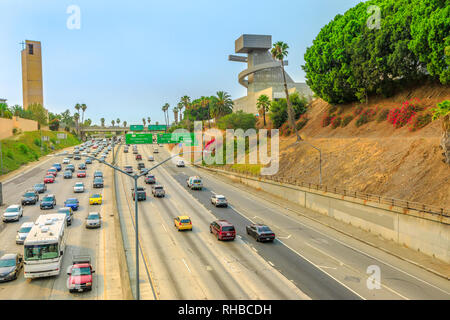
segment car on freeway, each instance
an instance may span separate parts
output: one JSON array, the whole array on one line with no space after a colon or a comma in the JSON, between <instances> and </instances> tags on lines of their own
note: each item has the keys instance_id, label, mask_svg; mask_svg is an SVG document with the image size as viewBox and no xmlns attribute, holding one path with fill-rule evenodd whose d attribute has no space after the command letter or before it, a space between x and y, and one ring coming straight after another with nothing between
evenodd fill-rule
<instances>
[{"instance_id":1,"label":"car on freeway","mask_svg":"<svg viewBox=\"0 0 450 320\"><path fill-rule=\"evenodd\" d=\"M65 170L69 170L73 172L75 172L75 166L72 164L68 164L65 169Z\"/></svg>"},{"instance_id":2,"label":"car on freeway","mask_svg":"<svg viewBox=\"0 0 450 320\"><path fill-rule=\"evenodd\" d=\"M85 162L86 166L88 164L92 164L92 159L91 158L87 158Z\"/></svg>"},{"instance_id":3,"label":"car on freeway","mask_svg":"<svg viewBox=\"0 0 450 320\"><path fill-rule=\"evenodd\" d=\"M236 236L236 232L234 226L229 222L225 220L216 220L210 224L210 233L214 234L219 241L224 240L234 240Z\"/></svg>"},{"instance_id":4,"label":"car on freeway","mask_svg":"<svg viewBox=\"0 0 450 320\"><path fill-rule=\"evenodd\" d=\"M140 201L145 201L147 199L146 194L145 188L143 187L137 187L137 200ZM132 188L131 190L132 192L132 196L134 202L135 200L135 195L134 188Z\"/></svg>"},{"instance_id":5,"label":"car on freeway","mask_svg":"<svg viewBox=\"0 0 450 320\"><path fill-rule=\"evenodd\" d=\"M0 282L4 282L13 280L17 279L18 275L23 267L23 255L15 253L5 254L0 258Z\"/></svg>"},{"instance_id":6,"label":"car on freeway","mask_svg":"<svg viewBox=\"0 0 450 320\"><path fill-rule=\"evenodd\" d=\"M122 152L127 153L129 152L128 148L124 148L124 151Z\"/></svg>"},{"instance_id":7,"label":"car on freeway","mask_svg":"<svg viewBox=\"0 0 450 320\"><path fill-rule=\"evenodd\" d=\"M145 164L143 162L139 162L137 166L138 170L145 169Z\"/></svg>"},{"instance_id":8,"label":"car on freeway","mask_svg":"<svg viewBox=\"0 0 450 320\"><path fill-rule=\"evenodd\" d=\"M103 178L99 177L95 178L94 179L93 184L93 188L102 188L104 187L104 183Z\"/></svg>"},{"instance_id":9,"label":"car on freeway","mask_svg":"<svg viewBox=\"0 0 450 320\"><path fill-rule=\"evenodd\" d=\"M147 175L145 179L145 183L148 184L154 184L156 183L156 179L154 175L152 174L148 175Z\"/></svg>"},{"instance_id":10,"label":"car on freeway","mask_svg":"<svg viewBox=\"0 0 450 320\"><path fill-rule=\"evenodd\" d=\"M102 203L102 195L100 194L94 194L90 196L89 200L89 204L92 205L101 205Z\"/></svg>"},{"instance_id":11,"label":"car on freeway","mask_svg":"<svg viewBox=\"0 0 450 320\"><path fill-rule=\"evenodd\" d=\"M137 154L135 158L137 160L142 160L142 156L143 155Z\"/></svg>"},{"instance_id":12,"label":"car on freeway","mask_svg":"<svg viewBox=\"0 0 450 320\"><path fill-rule=\"evenodd\" d=\"M132 151L134 152L132 153L137 155L138 153L137 149L135 149Z\"/></svg>"},{"instance_id":13,"label":"car on freeway","mask_svg":"<svg viewBox=\"0 0 450 320\"><path fill-rule=\"evenodd\" d=\"M81 163L78 165L78 169L81 170L86 170L87 168L86 164L85 163Z\"/></svg>"},{"instance_id":14,"label":"car on freeway","mask_svg":"<svg viewBox=\"0 0 450 320\"><path fill-rule=\"evenodd\" d=\"M98 159L102 162L104 162L106 159L106 157L104 156L102 156Z\"/></svg>"},{"instance_id":15,"label":"car on freeway","mask_svg":"<svg viewBox=\"0 0 450 320\"><path fill-rule=\"evenodd\" d=\"M268 226L261 224L253 224L246 226L246 233L256 239L257 242L264 242L268 241L269 242L273 242L275 239L275 234Z\"/></svg>"},{"instance_id":16,"label":"car on freeway","mask_svg":"<svg viewBox=\"0 0 450 320\"><path fill-rule=\"evenodd\" d=\"M211 203L217 207L228 207L228 203L226 197L222 195L213 195L211 198Z\"/></svg>"},{"instance_id":17,"label":"car on freeway","mask_svg":"<svg viewBox=\"0 0 450 320\"><path fill-rule=\"evenodd\" d=\"M54 208L56 205L56 199L55 195L50 194L46 196L40 201L40 209L54 209Z\"/></svg>"},{"instance_id":18,"label":"car on freeway","mask_svg":"<svg viewBox=\"0 0 450 320\"><path fill-rule=\"evenodd\" d=\"M72 209L73 211L77 211L79 207L79 200L75 198L68 198L64 203L64 207L68 207Z\"/></svg>"},{"instance_id":19,"label":"car on freeway","mask_svg":"<svg viewBox=\"0 0 450 320\"><path fill-rule=\"evenodd\" d=\"M80 155L86 157L88 156L87 152L84 152Z\"/></svg>"},{"instance_id":20,"label":"car on freeway","mask_svg":"<svg viewBox=\"0 0 450 320\"><path fill-rule=\"evenodd\" d=\"M177 229L178 231L189 230L187 231L192 231L193 229L192 222L189 216L176 216L178 217L174 218L174 225Z\"/></svg>"},{"instance_id":21,"label":"car on freeway","mask_svg":"<svg viewBox=\"0 0 450 320\"><path fill-rule=\"evenodd\" d=\"M55 177L57 176L57 172L58 172L56 168L53 167L49 169L48 168L47 175L51 175L50 174L54 176Z\"/></svg>"},{"instance_id":22,"label":"car on freeway","mask_svg":"<svg viewBox=\"0 0 450 320\"><path fill-rule=\"evenodd\" d=\"M92 289L93 278L92 274L96 273L91 264L91 260L90 256L73 256L72 265L68 267L67 272L69 276L68 281L69 293L78 292L91 291Z\"/></svg>"},{"instance_id":23,"label":"car on freeway","mask_svg":"<svg viewBox=\"0 0 450 320\"><path fill-rule=\"evenodd\" d=\"M77 178L86 178L86 172L85 170L81 170L77 172Z\"/></svg>"},{"instance_id":24,"label":"car on freeway","mask_svg":"<svg viewBox=\"0 0 450 320\"><path fill-rule=\"evenodd\" d=\"M176 164L177 167L185 167L185 162L182 160L178 160Z\"/></svg>"},{"instance_id":25,"label":"car on freeway","mask_svg":"<svg viewBox=\"0 0 450 320\"><path fill-rule=\"evenodd\" d=\"M202 180L199 176L194 176L187 179L187 186L192 190L202 190L203 187Z\"/></svg>"},{"instance_id":26,"label":"car on freeway","mask_svg":"<svg viewBox=\"0 0 450 320\"><path fill-rule=\"evenodd\" d=\"M31 230L34 225L34 223L32 222L27 222L23 223L17 232L16 239L16 244L24 244L24 242L28 234Z\"/></svg>"},{"instance_id":27,"label":"car on freeway","mask_svg":"<svg viewBox=\"0 0 450 320\"><path fill-rule=\"evenodd\" d=\"M63 160L63 164L69 164L70 163L70 159L68 158L64 158Z\"/></svg>"},{"instance_id":28,"label":"car on freeway","mask_svg":"<svg viewBox=\"0 0 450 320\"><path fill-rule=\"evenodd\" d=\"M58 209L57 213L61 213L66 214L66 221L68 226L70 226L72 224L73 216L73 211L71 207L65 207Z\"/></svg>"},{"instance_id":29,"label":"car on freeway","mask_svg":"<svg viewBox=\"0 0 450 320\"><path fill-rule=\"evenodd\" d=\"M165 191L162 185L154 185L152 188L152 193L154 197L165 197Z\"/></svg>"},{"instance_id":30,"label":"car on freeway","mask_svg":"<svg viewBox=\"0 0 450 320\"><path fill-rule=\"evenodd\" d=\"M60 163L57 163L53 164L53 167L57 169L58 172L61 171L62 167Z\"/></svg>"},{"instance_id":31,"label":"car on freeway","mask_svg":"<svg viewBox=\"0 0 450 320\"><path fill-rule=\"evenodd\" d=\"M153 151L154 154L160 153L159 152L158 148L154 148Z\"/></svg>"},{"instance_id":32,"label":"car on freeway","mask_svg":"<svg viewBox=\"0 0 450 320\"><path fill-rule=\"evenodd\" d=\"M148 161L152 162L155 161L154 156L150 155L149 157L148 155Z\"/></svg>"},{"instance_id":33,"label":"car on freeway","mask_svg":"<svg viewBox=\"0 0 450 320\"><path fill-rule=\"evenodd\" d=\"M18 221L19 221L20 218L23 217L23 207L20 205L10 205L4 212L2 216L2 218L3 222Z\"/></svg>"},{"instance_id":34,"label":"car on freeway","mask_svg":"<svg viewBox=\"0 0 450 320\"><path fill-rule=\"evenodd\" d=\"M73 159L74 155L73 157L73 154L68 154L67 157L69 159Z\"/></svg>"},{"instance_id":35,"label":"car on freeway","mask_svg":"<svg viewBox=\"0 0 450 320\"><path fill-rule=\"evenodd\" d=\"M77 154L74 156L74 160L81 160L81 156Z\"/></svg>"},{"instance_id":36,"label":"car on freeway","mask_svg":"<svg viewBox=\"0 0 450 320\"><path fill-rule=\"evenodd\" d=\"M127 166L124 166L124 171L127 173L132 174L133 172L133 167L129 165L125 165Z\"/></svg>"},{"instance_id":37,"label":"car on freeway","mask_svg":"<svg viewBox=\"0 0 450 320\"><path fill-rule=\"evenodd\" d=\"M44 183L46 184L50 183L54 183L55 181L55 177L52 175L46 175L44 178Z\"/></svg>"},{"instance_id":38,"label":"car on freeway","mask_svg":"<svg viewBox=\"0 0 450 320\"><path fill-rule=\"evenodd\" d=\"M86 228L100 228L102 219L100 214L96 212L90 212L86 218L85 223Z\"/></svg>"},{"instance_id":39,"label":"car on freeway","mask_svg":"<svg viewBox=\"0 0 450 320\"><path fill-rule=\"evenodd\" d=\"M63 178L66 179L72 179L73 175L72 171L70 170L66 170L63 174Z\"/></svg>"},{"instance_id":40,"label":"car on freeway","mask_svg":"<svg viewBox=\"0 0 450 320\"><path fill-rule=\"evenodd\" d=\"M34 205L39 201L39 196L37 192L33 189L34 190L29 190L24 193L21 199L21 202L22 206L31 204Z\"/></svg>"},{"instance_id":41,"label":"car on freeway","mask_svg":"<svg viewBox=\"0 0 450 320\"><path fill-rule=\"evenodd\" d=\"M46 193L44 192L47 191L47 187L45 183L39 183L34 185L34 190L40 194L42 193Z\"/></svg>"},{"instance_id":42,"label":"car on freeway","mask_svg":"<svg viewBox=\"0 0 450 320\"><path fill-rule=\"evenodd\" d=\"M74 193L83 193L85 191L85 187L83 182L76 182L73 189L74 189Z\"/></svg>"},{"instance_id":43,"label":"car on freeway","mask_svg":"<svg viewBox=\"0 0 450 320\"><path fill-rule=\"evenodd\" d=\"M100 171L95 171L94 174L94 178L101 177L99 178L103 178L103 173Z\"/></svg>"}]
</instances>

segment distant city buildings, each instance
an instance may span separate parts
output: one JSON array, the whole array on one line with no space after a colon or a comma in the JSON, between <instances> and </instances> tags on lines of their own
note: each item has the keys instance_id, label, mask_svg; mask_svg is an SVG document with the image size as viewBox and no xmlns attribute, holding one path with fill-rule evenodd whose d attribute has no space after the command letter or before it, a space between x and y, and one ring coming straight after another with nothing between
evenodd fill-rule
<instances>
[{"instance_id":1,"label":"distant city buildings","mask_svg":"<svg viewBox=\"0 0 450 320\"><path fill-rule=\"evenodd\" d=\"M269 99L274 100L286 97L284 89L284 82L280 62L273 59L270 50L272 47L272 36L268 35L254 35L244 34L235 41L235 53L244 54L248 56L236 55L229 55L229 61L231 61L247 63L247 69L241 72L238 78L240 84L247 88L247 96L234 100L234 111L242 110L247 113L258 114L256 103L258 98L263 94L267 95ZM313 94L309 87L304 83L297 83L286 73L287 86L290 94L297 92L311 99ZM283 64L288 65L287 60Z\"/></svg>"},{"instance_id":2,"label":"distant city buildings","mask_svg":"<svg viewBox=\"0 0 450 320\"><path fill-rule=\"evenodd\" d=\"M0 98L0 103L7 103L7 99Z\"/></svg>"},{"instance_id":3,"label":"distant city buildings","mask_svg":"<svg viewBox=\"0 0 450 320\"><path fill-rule=\"evenodd\" d=\"M33 41L25 40L25 48L21 51L22 65L23 95L23 107L25 111L30 104L39 104L44 107L43 94L42 60L41 42L37 41Z\"/></svg>"}]
</instances>

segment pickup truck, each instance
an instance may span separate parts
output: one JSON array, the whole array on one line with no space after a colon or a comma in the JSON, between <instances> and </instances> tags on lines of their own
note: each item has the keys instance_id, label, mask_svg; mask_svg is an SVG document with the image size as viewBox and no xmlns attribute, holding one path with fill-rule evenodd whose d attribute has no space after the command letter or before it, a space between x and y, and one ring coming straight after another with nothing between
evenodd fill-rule
<instances>
[{"instance_id":1,"label":"pickup truck","mask_svg":"<svg viewBox=\"0 0 450 320\"><path fill-rule=\"evenodd\" d=\"M91 264L91 260L90 256L73 256L72 265L68 267L67 272L69 276L68 282L69 292L76 292L91 291L93 279L92 275L95 271Z\"/></svg>"},{"instance_id":2,"label":"pickup truck","mask_svg":"<svg viewBox=\"0 0 450 320\"><path fill-rule=\"evenodd\" d=\"M197 176L194 176L187 179L187 187L191 189L192 190L202 190L203 187L202 180L201 178Z\"/></svg>"},{"instance_id":3,"label":"pickup truck","mask_svg":"<svg viewBox=\"0 0 450 320\"><path fill-rule=\"evenodd\" d=\"M164 186L158 185L154 185L152 188L152 193L154 197L165 197L165 191L163 187Z\"/></svg>"},{"instance_id":4,"label":"pickup truck","mask_svg":"<svg viewBox=\"0 0 450 320\"><path fill-rule=\"evenodd\" d=\"M146 199L146 195L145 188L141 187L137 187L137 200L140 201L145 201ZM131 189L132 193L132 196L134 202L135 200L135 194L134 189L135 188Z\"/></svg>"}]
</instances>

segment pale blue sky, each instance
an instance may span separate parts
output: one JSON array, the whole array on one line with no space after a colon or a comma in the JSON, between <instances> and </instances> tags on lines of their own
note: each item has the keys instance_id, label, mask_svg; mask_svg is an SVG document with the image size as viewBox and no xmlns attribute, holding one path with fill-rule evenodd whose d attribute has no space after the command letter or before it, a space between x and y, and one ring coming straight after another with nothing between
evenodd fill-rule
<instances>
[{"instance_id":1,"label":"pale blue sky","mask_svg":"<svg viewBox=\"0 0 450 320\"><path fill-rule=\"evenodd\" d=\"M43 58L44 100L46 108L53 112L61 112L68 108L73 112L75 103L85 103L88 107L85 116L98 123L101 117L105 117L108 124L113 119L126 120L130 123L141 123L142 117L151 117L153 122L163 122L161 106L168 102L172 107L178 103L180 97L186 94L194 98L211 95L221 90L229 92L234 99L246 95L246 90L237 81L238 74L246 65L226 60L229 54L234 54L234 42L242 33L257 34L271 34L274 41L284 41L290 45L288 71L295 81L304 82L304 73L301 68L304 53L322 27L337 15L362 2L358 0L228 0L224 1L202 0L165 1L141 0L0 0L0 98L7 98L9 105L22 104L22 94L20 44L24 39L42 41ZM78 5L81 10L81 30L70 30L65 26L69 16L66 12L69 5Z\"/></svg>"}]
</instances>

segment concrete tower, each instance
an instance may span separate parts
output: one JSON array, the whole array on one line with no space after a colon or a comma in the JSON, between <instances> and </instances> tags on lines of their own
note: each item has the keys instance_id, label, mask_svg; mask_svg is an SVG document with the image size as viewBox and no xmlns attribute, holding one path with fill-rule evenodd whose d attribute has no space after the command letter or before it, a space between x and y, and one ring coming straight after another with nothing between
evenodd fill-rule
<instances>
[{"instance_id":1,"label":"concrete tower","mask_svg":"<svg viewBox=\"0 0 450 320\"><path fill-rule=\"evenodd\" d=\"M25 48L21 51L22 65L23 95L23 107L26 111L29 105L36 103L44 107L43 94L42 60L41 43L38 41L33 41L25 40Z\"/></svg>"}]
</instances>

